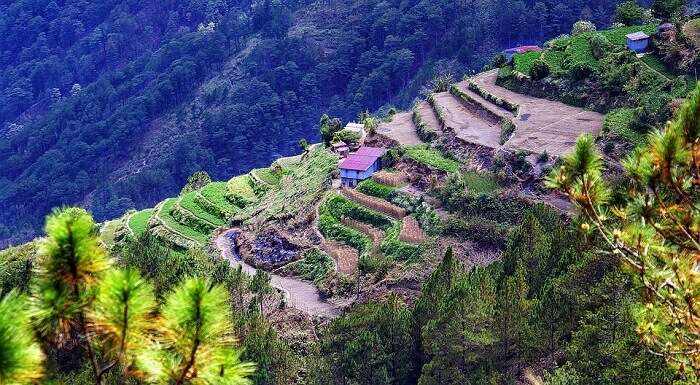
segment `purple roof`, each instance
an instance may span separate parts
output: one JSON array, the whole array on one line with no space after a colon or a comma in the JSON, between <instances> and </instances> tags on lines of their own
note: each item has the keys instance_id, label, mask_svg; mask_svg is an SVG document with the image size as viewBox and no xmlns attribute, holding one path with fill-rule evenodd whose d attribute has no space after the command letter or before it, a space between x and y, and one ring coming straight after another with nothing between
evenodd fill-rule
<instances>
[{"instance_id":1,"label":"purple roof","mask_svg":"<svg viewBox=\"0 0 700 385\"><path fill-rule=\"evenodd\" d=\"M362 147L354 153L349 154L348 157L343 160L339 167L343 169L362 171L366 170L386 152L385 148Z\"/></svg>"}]
</instances>

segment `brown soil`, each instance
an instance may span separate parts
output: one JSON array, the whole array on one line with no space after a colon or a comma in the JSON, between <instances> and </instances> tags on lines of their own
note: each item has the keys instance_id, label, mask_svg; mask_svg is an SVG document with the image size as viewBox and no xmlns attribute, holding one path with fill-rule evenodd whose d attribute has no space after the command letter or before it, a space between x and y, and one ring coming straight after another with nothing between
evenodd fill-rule
<instances>
[{"instance_id":1,"label":"brown soil","mask_svg":"<svg viewBox=\"0 0 700 385\"><path fill-rule=\"evenodd\" d=\"M466 108L458 99L448 92L435 93L436 102L441 106L444 113L446 128L454 132L456 137L467 142L472 143L491 148L499 148L500 127L485 120L482 117Z\"/></svg>"},{"instance_id":2,"label":"brown soil","mask_svg":"<svg viewBox=\"0 0 700 385\"><path fill-rule=\"evenodd\" d=\"M481 87L493 95L520 105L518 116L512 120L517 128L504 147L520 150L524 150L539 153L547 152L551 155L560 156L569 151L574 144L578 136L584 133L598 134L602 127L603 115L554 101L534 97L517 93L496 85L497 70L493 70L476 76L473 80Z\"/></svg>"},{"instance_id":3,"label":"brown soil","mask_svg":"<svg viewBox=\"0 0 700 385\"><path fill-rule=\"evenodd\" d=\"M397 219L401 219L407 214L405 209L388 202L382 199L361 193L355 190L347 188L343 188L341 191L344 196L370 209L378 211Z\"/></svg>"},{"instance_id":4,"label":"brown soil","mask_svg":"<svg viewBox=\"0 0 700 385\"><path fill-rule=\"evenodd\" d=\"M355 273L357 271L357 267L359 256L357 250L351 247L334 242L326 242L322 242L321 249L333 257L336 262L339 272L350 275Z\"/></svg>"},{"instance_id":5,"label":"brown soil","mask_svg":"<svg viewBox=\"0 0 700 385\"><path fill-rule=\"evenodd\" d=\"M406 216L402 221L399 239L404 242L416 245L423 243L425 241L426 237L423 231L420 227L416 219L412 216Z\"/></svg>"},{"instance_id":6,"label":"brown soil","mask_svg":"<svg viewBox=\"0 0 700 385\"><path fill-rule=\"evenodd\" d=\"M440 124L436 116L434 111L430 105L427 101L421 101L418 106L418 111L420 114L422 119L427 126L437 133L441 132Z\"/></svg>"},{"instance_id":7,"label":"brown soil","mask_svg":"<svg viewBox=\"0 0 700 385\"><path fill-rule=\"evenodd\" d=\"M402 112L394 115L392 121L390 122L380 124L377 130L378 133L388 137L396 141L403 146L420 144L422 142L417 135L412 119L412 112Z\"/></svg>"}]
</instances>

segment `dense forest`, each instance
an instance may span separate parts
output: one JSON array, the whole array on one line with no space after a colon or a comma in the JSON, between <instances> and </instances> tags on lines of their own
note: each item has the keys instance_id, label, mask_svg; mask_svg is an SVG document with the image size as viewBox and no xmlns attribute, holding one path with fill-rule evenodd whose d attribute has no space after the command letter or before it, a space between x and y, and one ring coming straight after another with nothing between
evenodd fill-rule
<instances>
[{"instance_id":1,"label":"dense forest","mask_svg":"<svg viewBox=\"0 0 700 385\"><path fill-rule=\"evenodd\" d=\"M217 180L266 163L280 154L295 153L300 136L316 142L318 118L324 111L351 121L359 112L393 104L406 107L436 73L462 74L481 68L497 51L517 44L536 43L569 31L576 20L587 19L602 27L611 24L616 1L504 1L486 0L464 1L217 1L167 2L139 1L19 1L3 2L0 23L0 138L0 245L14 244L36 235L44 216L55 205L80 204L90 209L99 221L116 216L131 208L147 207L176 191L194 171L205 170Z\"/></svg>"}]
</instances>

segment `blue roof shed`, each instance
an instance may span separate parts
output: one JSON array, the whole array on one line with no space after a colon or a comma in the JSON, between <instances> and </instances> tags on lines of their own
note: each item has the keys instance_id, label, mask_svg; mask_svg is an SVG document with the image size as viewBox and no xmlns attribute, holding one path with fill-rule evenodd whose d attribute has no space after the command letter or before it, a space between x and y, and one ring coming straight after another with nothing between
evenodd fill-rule
<instances>
[{"instance_id":1,"label":"blue roof shed","mask_svg":"<svg viewBox=\"0 0 700 385\"><path fill-rule=\"evenodd\" d=\"M631 50L637 53L642 53L648 48L649 44L650 37L646 33L639 31L626 35L627 41L627 47Z\"/></svg>"}]
</instances>

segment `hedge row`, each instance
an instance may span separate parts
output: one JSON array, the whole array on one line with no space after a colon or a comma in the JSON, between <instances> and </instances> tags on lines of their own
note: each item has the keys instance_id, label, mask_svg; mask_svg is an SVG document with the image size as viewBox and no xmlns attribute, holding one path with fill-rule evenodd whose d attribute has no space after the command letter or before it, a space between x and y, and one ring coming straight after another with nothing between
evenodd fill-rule
<instances>
[{"instance_id":1,"label":"hedge row","mask_svg":"<svg viewBox=\"0 0 700 385\"><path fill-rule=\"evenodd\" d=\"M412 118L416 131L417 135L422 141L426 142L430 142L437 138L438 134L424 121L416 105L412 110Z\"/></svg>"},{"instance_id":2,"label":"hedge row","mask_svg":"<svg viewBox=\"0 0 700 385\"><path fill-rule=\"evenodd\" d=\"M441 106L438 104L434 93L430 93L427 97L427 100L433 109L439 122L441 126L441 129L445 130L447 128L445 114Z\"/></svg>"},{"instance_id":3,"label":"hedge row","mask_svg":"<svg viewBox=\"0 0 700 385\"><path fill-rule=\"evenodd\" d=\"M478 94L485 99L493 103L498 106L503 108L513 113L518 113L519 105L512 103L508 101L495 96L482 88L473 81L468 81L468 88Z\"/></svg>"}]
</instances>

